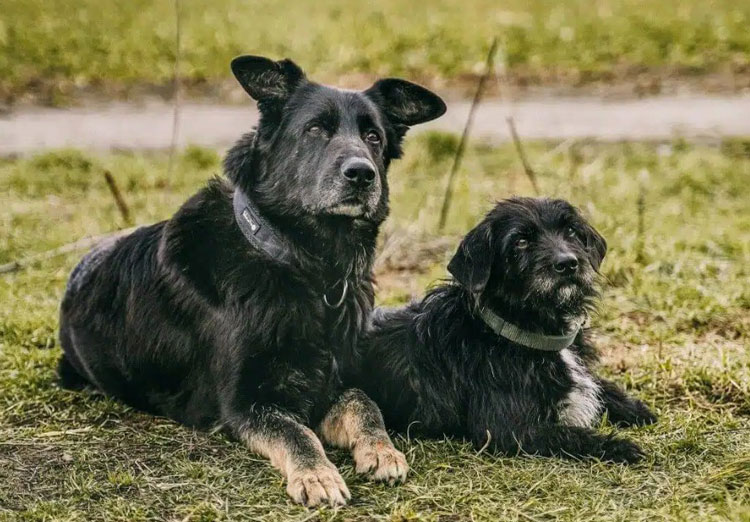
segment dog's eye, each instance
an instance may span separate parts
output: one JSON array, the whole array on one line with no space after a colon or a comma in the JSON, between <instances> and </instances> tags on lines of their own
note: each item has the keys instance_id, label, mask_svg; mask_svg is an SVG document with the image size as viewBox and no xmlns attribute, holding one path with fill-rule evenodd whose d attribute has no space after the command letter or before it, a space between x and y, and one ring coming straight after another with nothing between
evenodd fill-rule
<instances>
[{"instance_id":1,"label":"dog's eye","mask_svg":"<svg viewBox=\"0 0 750 522\"><path fill-rule=\"evenodd\" d=\"M528 247L529 243L527 239L523 238L521 238L516 240L515 244L516 248L520 249L524 249Z\"/></svg>"},{"instance_id":2,"label":"dog's eye","mask_svg":"<svg viewBox=\"0 0 750 522\"><path fill-rule=\"evenodd\" d=\"M381 143L381 139L379 135L374 131L369 131L365 136L365 140L370 143L377 144Z\"/></svg>"},{"instance_id":3,"label":"dog's eye","mask_svg":"<svg viewBox=\"0 0 750 522\"><path fill-rule=\"evenodd\" d=\"M307 128L307 133L314 136L319 136L324 137L328 135L328 132L320 125L315 124L317 125L311 125L311 126Z\"/></svg>"},{"instance_id":4,"label":"dog's eye","mask_svg":"<svg viewBox=\"0 0 750 522\"><path fill-rule=\"evenodd\" d=\"M575 228L571 226L568 226L566 230L565 235L570 238L577 238L578 234Z\"/></svg>"}]
</instances>

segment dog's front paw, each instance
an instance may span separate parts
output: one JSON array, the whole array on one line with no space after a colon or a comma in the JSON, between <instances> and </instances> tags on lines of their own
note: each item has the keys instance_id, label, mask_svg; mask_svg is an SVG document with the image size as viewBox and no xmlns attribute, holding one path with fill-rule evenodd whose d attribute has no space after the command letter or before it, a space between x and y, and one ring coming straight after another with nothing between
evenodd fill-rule
<instances>
[{"instance_id":1,"label":"dog's front paw","mask_svg":"<svg viewBox=\"0 0 750 522\"><path fill-rule=\"evenodd\" d=\"M657 422L658 416L650 410L646 404L639 400L634 400L632 407L632 415L624 421L626 426L643 426L653 424Z\"/></svg>"},{"instance_id":2,"label":"dog's front paw","mask_svg":"<svg viewBox=\"0 0 750 522\"><path fill-rule=\"evenodd\" d=\"M627 428L633 426L646 426L649 424L653 424L659 419L654 412L652 412L647 405L637 399L633 399L626 411L621 412L620 417L614 424L622 428Z\"/></svg>"},{"instance_id":3,"label":"dog's front paw","mask_svg":"<svg viewBox=\"0 0 750 522\"><path fill-rule=\"evenodd\" d=\"M391 484L405 481L409 468L404 454L394 448L391 442L377 439L365 439L357 442L353 450L353 456L355 463L355 469L357 473L366 474L374 480L387 482Z\"/></svg>"},{"instance_id":4,"label":"dog's front paw","mask_svg":"<svg viewBox=\"0 0 750 522\"><path fill-rule=\"evenodd\" d=\"M617 438L612 437L606 440L601 448L602 452L600 460L618 463L634 464L643 460L646 456L643 450L636 444L630 440Z\"/></svg>"},{"instance_id":5,"label":"dog's front paw","mask_svg":"<svg viewBox=\"0 0 750 522\"><path fill-rule=\"evenodd\" d=\"M301 468L294 471L288 478L287 492L294 501L308 507L312 507L327 503L332 506L342 506L352 497L344 481L335 467L331 463L319 465L311 468Z\"/></svg>"}]
</instances>

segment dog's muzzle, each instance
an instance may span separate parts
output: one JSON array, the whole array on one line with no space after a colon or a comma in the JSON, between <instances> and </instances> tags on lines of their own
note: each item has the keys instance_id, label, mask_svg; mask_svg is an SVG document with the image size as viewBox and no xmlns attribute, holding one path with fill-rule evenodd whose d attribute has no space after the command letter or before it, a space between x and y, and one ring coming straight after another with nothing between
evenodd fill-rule
<instances>
[{"instance_id":1,"label":"dog's muzzle","mask_svg":"<svg viewBox=\"0 0 750 522\"><path fill-rule=\"evenodd\" d=\"M377 181L377 170L374 164L367 158L357 156L346 159L340 167L340 172L344 181L342 186L344 199L329 209L330 214L354 217L360 217L371 211L374 204L376 204L380 194L379 185Z\"/></svg>"},{"instance_id":2,"label":"dog's muzzle","mask_svg":"<svg viewBox=\"0 0 750 522\"><path fill-rule=\"evenodd\" d=\"M372 162L366 158L354 157L344 161L341 167L341 173L348 183L360 190L368 188L373 184L376 176L376 169Z\"/></svg>"}]
</instances>

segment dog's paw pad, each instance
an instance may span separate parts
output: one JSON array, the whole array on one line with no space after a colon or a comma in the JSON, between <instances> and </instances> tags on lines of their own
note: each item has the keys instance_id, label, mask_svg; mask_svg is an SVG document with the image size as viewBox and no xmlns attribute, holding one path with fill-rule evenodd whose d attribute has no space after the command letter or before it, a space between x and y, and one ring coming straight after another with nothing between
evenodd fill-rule
<instances>
[{"instance_id":1,"label":"dog's paw pad","mask_svg":"<svg viewBox=\"0 0 750 522\"><path fill-rule=\"evenodd\" d=\"M353 453L357 473L369 475L373 480L387 482L391 484L405 481L409 468L405 455L399 451L388 441L377 440L357 443Z\"/></svg>"},{"instance_id":2,"label":"dog's paw pad","mask_svg":"<svg viewBox=\"0 0 750 522\"><path fill-rule=\"evenodd\" d=\"M327 504L333 506L342 506L352 497L344 481L336 468L331 465L321 465L313 468L299 469L292 473L288 479L287 492L294 501L309 507Z\"/></svg>"}]
</instances>

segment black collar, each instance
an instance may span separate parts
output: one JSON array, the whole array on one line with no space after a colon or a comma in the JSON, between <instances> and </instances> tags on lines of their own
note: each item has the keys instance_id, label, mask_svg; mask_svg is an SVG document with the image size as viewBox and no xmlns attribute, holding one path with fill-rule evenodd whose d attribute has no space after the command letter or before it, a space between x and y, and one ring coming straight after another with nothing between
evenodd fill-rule
<instances>
[{"instance_id":1,"label":"black collar","mask_svg":"<svg viewBox=\"0 0 750 522\"><path fill-rule=\"evenodd\" d=\"M291 246L287 238L281 235L267 220L263 218L257 206L239 189L235 189L233 197L233 205L235 220L243 234L250 244L276 262L291 267L294 259Z\"/></svg>"},{"instance_id":2,"label":"black collar","mask_svg":"<svg viewBox=\"0 0 750 522\"><path fill-rule=\"evenodd\" d=\"M233 207L235 220L247 241L257 250L263 253L272 260L287 267L292 267L295 258L290 241L276 229L261 214L257 206L238 188L233 193ZM339 308L344 301L348 291L348 285L347 276L323 288L322 297L324 304L330 308Z\"/></svg>"}]
</instances>

